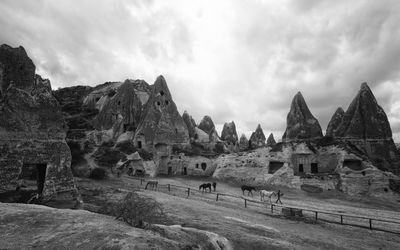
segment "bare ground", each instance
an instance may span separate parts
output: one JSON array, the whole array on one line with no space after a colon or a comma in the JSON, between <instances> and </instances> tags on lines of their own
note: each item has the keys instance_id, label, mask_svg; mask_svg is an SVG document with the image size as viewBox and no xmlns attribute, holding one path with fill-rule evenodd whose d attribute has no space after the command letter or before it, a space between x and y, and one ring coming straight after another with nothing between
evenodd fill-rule
<instances>
[{"instance_id":1,"label":"bare ground","mask_svg":"<svg viewBox=\"0 0 400 250\"><path fill-rule=\"evenodd\" d=\"M175 189L171 186L171 193L167 194L166 186L161 185L158 189L163 192L142 189L145 183L141 186L140 181L126 177L118 179L95 182L82 179L76 182L79 187L87 190L98 188L103 190L110 197L115 189L127 191L142 188L140 192L144 195L151 197L162 203L169 217L169 224L179 224L213 232L225 237L232 242L235 249L398 249L400 245L400 235L350 226L344 226L325 222L315 221L311 219L300 219L296 220L288 219L278 215L270 215L269 207L250 203L248 208L244 208L243 200L233 198L223 197L216 203L214 194L202 194L196 191L201 183L214 181L212 179L192 178L157 178L160 184L167 184L193 187L187 199L187 191L183 189ZM286 205L314 208L336 212L343 212L368 216L375 216L400 219L399 208L397 201L390 201L386 202L378 199L355 200L338 193L319 195L306 193L302 191L280 188L284 193L282 200ZM242 196L241 190L236 186L228 183L218 182L217 192L228 193L238 196ZM259 199L259 195L254 194L253 200Z\"/></svg>"}]
</instances>

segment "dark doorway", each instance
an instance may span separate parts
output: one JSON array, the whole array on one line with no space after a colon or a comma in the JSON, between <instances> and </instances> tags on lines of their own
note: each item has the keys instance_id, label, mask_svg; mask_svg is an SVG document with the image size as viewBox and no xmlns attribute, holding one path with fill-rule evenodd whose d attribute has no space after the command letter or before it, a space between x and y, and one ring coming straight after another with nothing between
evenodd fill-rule
<instances>
[{"instance_id":1,"label":"dark doorway","mask_svg":"<svg viewBox=\"0 0 400 250\"><path fill-rule=\"evenodd\" d=\"M23 164L22 170L19 179L21 179L23 187L24 188L34 190L35 188L38 194L42 193L44 188L45 178L46 176L47 164Z\"/></svg>"},{"instance_id":2,"label":"dark doorway","mask_svg":"<svg viewBox=\"0 0 400 250\"><path fill-rule=\"evenodd\" d=\"M183 169L183 175L187 175L187 168L185 166Z\"/></svg>"},{"instance_id":3,"label":"dark doorway","mask_svg":"<svg viewBox=\"0 0 400 250\"><path fill-rule=\"evenodd\" d=\"M303 164L299 164L299 170L298 168L299 173L303 173L304 171Z\"/></svg>"},{"instance_id":4,"label":"dark doorway","mask_svg":"<svg viewBox=\"0 0 400 250\"><path fill-rule=\"evenodd\" d=\"M318 164L316 163L311 163L311 173L318 173Z\"/></svg>"},{"instance_id":5,"label":"dark doorway","mask_svg":"<svg viewBox=\"0 0 400 250\"><path fill-rule=\"evenodd\" d=\"M205 163L201 163L201 167L203 171L205 171L207 166L207 164Z\"/></svg>"},{"instance_id":6,"label":"dark doorway","mask_svg":"<svg viewBox=\"0 0 400 250\"><path fill-rule=\"evenodd\" d=\"M343 167L347 167L353 170L358 171L363 170L363 168L362 164L360 160L344 160L343 165Z\"/></svg>"},{"instance_id":7,"label":"dark doorway","mask_svg":"<svg viewBox=\"0 0 400 250\"><path fill-rule=\"evenodd\" d=\"M275 172L281 168L284 164L283 162L270 162L269 165L268 173L271 174L275 173Z\"/></svg>"},{"instance_id":8,"label":"dark doorway","mask_svg":"<svg viewBox=\"0 0 400 250\"><path fill-rule=\"evenodd\" d=\"M142 143L143 142L139 141L137 143L139 149L143 148L142 147Z\"/></svg>"},{"instance_id":9,"label":"dark doorway","mask_svg":"<svg viewBox=\"0 0 400 250\"><path fill-rule=\"evenodd\" d=\"M168 167L168 175L172 175L172 167Z\"/></svg>"}]
</instances>

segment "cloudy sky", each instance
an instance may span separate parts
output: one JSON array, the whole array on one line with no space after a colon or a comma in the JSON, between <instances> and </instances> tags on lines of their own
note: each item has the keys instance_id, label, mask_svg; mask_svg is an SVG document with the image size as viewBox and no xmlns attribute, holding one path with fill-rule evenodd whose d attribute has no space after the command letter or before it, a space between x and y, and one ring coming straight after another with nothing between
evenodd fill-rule
<instances>
[{"instance_id":1,"label":"cloudy sky","mask_svg":"<svg viewBox=\"0 0 400 250\"><path fill-rule=\"evenodd\" d=\"M254 0L250 1L240 0L219 1L156 0L150 1L96 0L47 0L1 0L0 5L0 43L24 47L36 65L38 73L51 80L54 89L74 85L95 85L108 81L130 79L143 79L152 84L158 75L164 75L180 112L187 110L198 123L205 114L210 115L220 130L224 122L235 120L239 135L243 132L249 135L259 122L267 136L272 131L278 140L284 131L291 100L298 91L302 92L311 111L325 130L331 116L339 105L346 109L364 81L368 82L378 101L388 115L396 141L400 140L400 0L365 1L359 0Z\"/></svg>"}]
</instances>

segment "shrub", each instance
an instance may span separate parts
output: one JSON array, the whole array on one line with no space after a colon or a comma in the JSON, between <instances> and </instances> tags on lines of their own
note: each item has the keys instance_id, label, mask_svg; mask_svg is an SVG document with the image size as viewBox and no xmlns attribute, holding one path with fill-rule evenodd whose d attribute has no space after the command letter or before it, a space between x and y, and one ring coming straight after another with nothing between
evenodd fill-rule
<instances>
[{"instance_id":1,"label":"shrub","mask_svg":"<svg viewBox=\"0 0 400 250\"><path fill-rule=\"evenodd\" d=\"M165 222L166 218L162 205L153 199L151 198L140 196L135 192L129 192L123 200L117 203L114 212L115 218L125 222L132 226L141 228L145 228L145 223L149 224L157 223L161 223Z\"/></svg>"},{"instance_id":2,"label":"shrub","mask_svg":"<svg viewBox=\"0 0 400 250\"><path fill-rule=\"evenodd\" d=\"M153 158L153 154L149 152L144 149L139 149L138 152L141 158L146 161L154 159Z\"/></svg>"},{"instance_id":3,"label":"shrub","mask_svg":"<svg viewBox=\"0 0 400 250\"><path fill-rule=\"evenodd\" d=\"M101 168L95 168L91 171L90 178L94 179L99 180L105 179L107 177L107 173L105 169Z\"/></svg>"},{"instance_id":4,"label":"shrub","mask_svg":"<svg viewBox=\"0 0 400 250\"><path fill-rule=\"evenodd\" d=\"M131 141L125 141L120 143L119 142L116 146L116 150L117 149L126 154L128 154L128 155L133 153L137 151L137 149L133 144Z\"/></svg>"}]
</instances>

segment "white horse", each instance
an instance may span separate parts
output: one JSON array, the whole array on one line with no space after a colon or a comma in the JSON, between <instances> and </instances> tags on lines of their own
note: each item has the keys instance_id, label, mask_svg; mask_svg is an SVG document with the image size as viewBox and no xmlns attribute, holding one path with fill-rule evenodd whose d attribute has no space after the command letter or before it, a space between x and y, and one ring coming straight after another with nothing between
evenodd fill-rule
<instances>
[{"instance_id":1,"label":"white horse","mask_svg":"<svg viewBox=\"0 0 400 250\"><path fill-rule=\"evenodd\" d=\"M269 198L270 199L270 203L272 203L271 198L272 196L276 196L277 194L273 191L261 190L259 191L260 195L260 199L262 202L265 196Z\"/></svg>"}]
</instances>

